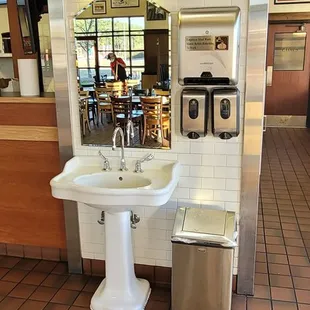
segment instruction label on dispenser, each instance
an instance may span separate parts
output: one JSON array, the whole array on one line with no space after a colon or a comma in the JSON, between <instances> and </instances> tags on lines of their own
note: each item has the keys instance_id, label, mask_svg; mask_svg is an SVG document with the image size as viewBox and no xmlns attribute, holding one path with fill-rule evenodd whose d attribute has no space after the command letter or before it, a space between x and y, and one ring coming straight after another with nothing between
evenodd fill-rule
<instances>
[{"instance_id":1,"label":"instruction label on dispenser","mask_svg":"<svg viewBox=\"0 0 310 310\"><path fill-rule=\"evenodd\" d=\"M227 36L186 36L185 39L185 46L187 51L205 51L224 50L228 50L229 48L229 37Z\"/></svg>"}]
</instances>

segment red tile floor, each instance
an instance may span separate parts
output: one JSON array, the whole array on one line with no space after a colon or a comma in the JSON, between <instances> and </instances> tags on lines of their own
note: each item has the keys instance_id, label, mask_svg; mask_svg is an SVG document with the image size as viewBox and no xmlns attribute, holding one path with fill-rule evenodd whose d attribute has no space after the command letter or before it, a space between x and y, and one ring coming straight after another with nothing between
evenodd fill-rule
<instances>
[{"instance_id":1,"label":"red tile floor","mask_svg":"<svg viewBox=\"0 0 310 310\"><path fill-rule=\"evenodd\" d=\"M256 261L255 296L247 299L247 310L310 310L310 207L310 130L304 129L287 129L269 128L264 136L262 169L258 229ZM244 305L233 310L246 309Z\"/></svg>"},{"instance_id":2,"label":"red tile floor","mask_svg":"<svg viewBox=\"0 0 310 310\"><path fill-rule=\"evenodd\" d=\"M264 137L261 183L261 196L259 210L256 262L255 297L233 296L232 310L310 310L310 186L310 131L305 129L268 129ZM100 278L68 274L66 264L47 261L34 260L11 257L0 257L0 310L76 310L89 309L90 299L101 280ZM170 291L162 288L154 288L146 310L170 310Z\"/></svg>"},{"instance_id":3,"label":"red tile floor","mask_svg":"<svg viewBox=\"0 0 310 310\"><path fill-rule=\"evenodd\" d=\"M66 310L81 310L89 309L90 301L92 296L102 279L98 277L92 277L81 275L72 275L68 274L67 264L48 261L42 261L30 259L22 259L8 256L0 258L0 309L3 310ZM150 300L146 308L148 310L169 310L170 304L170 290L162 288L153 288Z\"/></svg>"}]
</instances>

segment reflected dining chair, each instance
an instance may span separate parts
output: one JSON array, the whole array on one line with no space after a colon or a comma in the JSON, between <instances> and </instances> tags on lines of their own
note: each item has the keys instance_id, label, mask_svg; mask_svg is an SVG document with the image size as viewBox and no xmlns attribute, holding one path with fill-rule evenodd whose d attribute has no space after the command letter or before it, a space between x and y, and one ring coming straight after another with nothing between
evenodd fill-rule
<instances>
[{"instance_id":1,"label":"reflected dining chair","mask_svg":"<svg viewBox=\"0 0 310 310\"><path fill-rule=\"evenodd\" d=\"M95 125L96 123L95 121L96 117L96 110L95 103L92 96L91 95L89 91L79 90L79 98L83 100L83 99L87 99L88 100L87 104L88 122L93 121ZM92 117L89 116L91 115Z\"/></svg>"},{"instance_id":2,"label":"reflected dining chair","mask_svg":"<svg viewBox=\"0 0 310 310\"><path fill-rule=\"evenodd\" d=\"M108 88L101 88L101 87L95 89L95 93L97 104L97 126L99 126L99 120L101 121L102 125L104 125L103 118L104 115L109 116L109 114L112 118L112 107L110 97L111 93L106 89Z\"/></svg>"},{"instance_id":3,"label":"reflected dining chair","mask_svg":"<svg viewBox=\"0 0 310 310\"><path fill-rule=\"evenodd\" d=\"M89 107L88 105L89 99L85 98L86 99L80 99L79 101L79 105L80 117L83 134L84 137L86 134L86 127L90 133L90 131L91 131L89 119L89 115L88 110L89 112Z\"/></svg>"},{"instance_id":4,"label":"reflected dining chair","mask_svg":"<svg viewBox=\"0 0 310 310\"><path fill-rule=\"evenodd\" d=\"M128 95L123 97L111 97L112 108L113 114L113 119L114 127L119 126L125 130L128 122L130 120L132 121L135 128L138 128L139 134L140 144L142 140L143 131L142 130L143 127L142 124L142 118L143 112L138 110L133 110L132 108L132 104L131 99Z\"/></svg>"},{"instance_id":5,"label":"reflected dining chair","mask_svg":"<svg viewBox=\"0 0 310 310\"><path fill-rule=\"evenodd\" d=\"M142 144L145 145L146 136L152 137L154 139L159 140L160 137L164 145L164 139L169 139L170 131L170 112L163 112L163 107L164 97L157 96L155 97L141 97L141 101L144 121L143 135Z\"/></svg>"},{"instance_id":6,"label":"reflected dining chair","mask_svg":"<svg viewBox=\"0 0 310 310\"><path fill-rule=\"evenodd\" d=\"M79 90L79 96L82 97L88 97L89 95L89 91Z\"/></svg>"},{"instance_id":7,"label":"reflected dining chair","mask_svg":"<svg viewBox=\"0 0 310 310\"><path fill-rule=\"evenodd\" d=\"M163 96L168 97L170 96L170 92L169 90L155 89L154 89L156 96Z\"/></svg>"},{"instance_id":8,"label":"reflected dining chair","mask_svg":"<svg viewBox=\"0 0 310 310\"><path fill-rule=\"evenodd\" d=\"M119 81L120 82L106 82L105 87L107 92L109 92L111 96L115 97L116 96L121 96L124 92L124 87L125 87L123 82Z\"/></svg>"}]
</instances>

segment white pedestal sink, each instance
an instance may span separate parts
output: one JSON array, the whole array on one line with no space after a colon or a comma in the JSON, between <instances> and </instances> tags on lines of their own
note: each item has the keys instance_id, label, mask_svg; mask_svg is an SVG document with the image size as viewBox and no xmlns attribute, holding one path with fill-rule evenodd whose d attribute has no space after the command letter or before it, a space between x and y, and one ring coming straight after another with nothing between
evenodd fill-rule
<instances>
[{"instance_id":1,"label":"white pedestal sink","mask_svg":"<svg viewBox=\"0 0 310 310\"><path fill-rule=\"evenodd\" d=\"M100 158L93 157L75 157L66 164L63 172L51 181L52 192L53 196L60 199L77 201L98 209L105 211L106 277L93 296L91 303L91 310L143 310L150 294L150 284L145 280L136 278L134 271L134 261L132 245L131 226L130 218L132 206L160 206L165 204L170 198L178 182L180 173L180 166L179 162L159 161L155 160L144 164L144 173L134 173L134 162L131 163L129 171L121 172L115 168L110 172L102 171ZM117 167L118 163L112 166Z\"/></svg>"}]
</instances>

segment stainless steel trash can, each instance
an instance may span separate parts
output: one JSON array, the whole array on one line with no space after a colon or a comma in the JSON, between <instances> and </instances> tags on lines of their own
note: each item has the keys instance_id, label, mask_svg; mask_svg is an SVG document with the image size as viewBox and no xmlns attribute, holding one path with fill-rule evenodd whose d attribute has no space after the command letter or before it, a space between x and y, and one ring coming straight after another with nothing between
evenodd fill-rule
<instances>
[{"instance_id":1,"label":"stainless steel trash can","mask_svg":"<svg viewBox=\"0 0 310 310\"><path fill-rule=\"evenodd\" d=\"M172 238L172 310L231 310L233 266L234 249L236 245L237 234L236 229L236 217L234 212L230 212L214 210L190 208L180 208L177 213Z\"/></svg>"}]
</instances>

